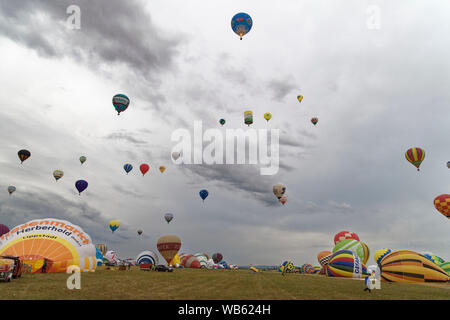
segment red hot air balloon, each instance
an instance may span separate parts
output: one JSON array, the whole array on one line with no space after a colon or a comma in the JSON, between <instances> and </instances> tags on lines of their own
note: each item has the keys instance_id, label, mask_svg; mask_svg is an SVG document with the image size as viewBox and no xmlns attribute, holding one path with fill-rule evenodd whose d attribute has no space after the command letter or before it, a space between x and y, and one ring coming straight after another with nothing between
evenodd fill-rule
<instances>
[{"instance_id":1,"label":"red hot air balloon","mask_svg":"<svg viewBox=\"0 0 450 320\"><path fill-rule=\"evenodd\" d=\"M143 175L143 176L148 172L149 168L150 168L148 164L141 164L140 166L140 170Z\"/></svg>"},{"instance_id":2,"label":"red hot air balloon","mask_svg":"<svg viewBox=\"0 0 450 320\"><path fill-rule=\"evenodd\" d=\"M437 196L434 200L434 205L437 210L442 214L448 218L450 219L450 194L443 194L439 196Z\"/></svg>"},{"instance_id":3,"label":"red hot air balloon","mask_svg":"<svg viewBox=\"0 0 450 320\"><path fill-rule=\"evenodd\" d=\"M357 241L361 241L360 240L357 234L350 231L341 231L335 235L334 240L335 245L341 241L347 239L353 239Z\"/></svg>"}]
</instances>

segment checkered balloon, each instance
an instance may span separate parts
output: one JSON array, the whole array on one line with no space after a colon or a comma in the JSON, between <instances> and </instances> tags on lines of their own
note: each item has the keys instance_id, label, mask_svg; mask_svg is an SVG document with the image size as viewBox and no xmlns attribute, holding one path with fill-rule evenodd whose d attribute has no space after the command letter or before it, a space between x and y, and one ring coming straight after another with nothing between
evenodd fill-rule
<instances>
[{"instance_id":1,"label":"checkered balloon","mask_svg":"<svg viewBox=\"0 0 450 320\"><path fill-rule=\"evenodd\" d=\"M434 205L439 212L445 216L450 219L450 194L443 194L439 196L437 196L434 200Z\"/></svg>"}]
</instances>

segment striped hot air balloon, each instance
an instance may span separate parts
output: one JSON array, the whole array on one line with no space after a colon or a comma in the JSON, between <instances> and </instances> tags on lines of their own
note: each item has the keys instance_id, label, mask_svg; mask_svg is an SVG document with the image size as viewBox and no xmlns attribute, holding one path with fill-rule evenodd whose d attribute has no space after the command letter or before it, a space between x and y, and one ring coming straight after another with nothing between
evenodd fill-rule
<instances>
[{"instance_id":1,"label":"striped hot air balloon","mask_svg":"<svg viewBox=\"0 0 450 320\"><path fill-rule=\"evenodd\" d=\"M169 264L178 252L181 247L181 241L179 237L175 235L166 235L161 237L160 237L157 242L157 248L160 253L164 258L168 264Z\"/></svg>"},{"instance_id":2,"label":"striped hot air balloon","mask_svg":"<svg viewBox=\"0 0 450 320\"><path fill-rule=\"evenodd\" d=\"M326 272L327 276L332 277L362 278L369 276L366 266L362 262L359 256L355 253L351 251L347 250L341 250L334 253L330 260L329 264L327 266Z\"/></svg>"},{"instance_id":3,"label":"striped hot air balloon","mask_svg":"<svg viewBox=\"0 0 450 320\"><path fill-rule=\"evenodd\" d=\"M421 170L419 168L421 164L425 157L425 152L423 149L416 147L415 148L411 148L406 151L405 156L407 160L417 168L417 171Z\"/></svg>"},{"instance_id":4,"label":"striped hot air balloon","mask_svg":"<svg viewBox=\"0 0 450 320\"><path fill-rule=\"evenodd\" d=\"M381 261L381 280L389 282L430 283L446 283L450 282L450 277L442 268L431 261L421 254L408 250L397 250L385 256Z\"/></svg>"}]
</instances>

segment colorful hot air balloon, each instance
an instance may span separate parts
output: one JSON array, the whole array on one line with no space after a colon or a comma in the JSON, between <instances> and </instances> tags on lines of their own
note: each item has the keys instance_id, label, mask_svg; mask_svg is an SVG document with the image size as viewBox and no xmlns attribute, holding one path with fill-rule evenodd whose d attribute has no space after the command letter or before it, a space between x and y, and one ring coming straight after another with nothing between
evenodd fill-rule
<instances>
[{"instance_id":1,"label":"colorful hot air balloon","mask_svg":"<svg viewBox=\"0 0 450 320\"><path fill-rule=\"evenodd\" d=\"M312 125L316 125L318 122L318 118L317 117L313 117L311 120L311 122L314 124Z\"/></svg>"},{"instance_id":2,"label":"colorful hot air balloon","mask_svg":"<svg viewBox=\"0 0 450 320\"><path fill-rule=\"evenodd\" d=\"M114 231L118 229L120 225L120 222L117 220L111 220L109 223L109 227L112 231L114 234Z\"/></svg>"},{"instance_id":3,"label":"colorful hot air balloon","mask_svg":"<svg viewBox=\"0 0 450 320\"><path fill-rule=\"evenodd\" d=\"M450 219L450 194L444 194L437 196L434 200L434 205L437 210L446 217Z\"/></svg>"},{"instance_id":4,"label":"colorful hot air balloon","mask_svg":"<svg viewBox=\"0 0 450 320\"><path fill-rule=\"evenodd\" d=\"M382 249L380 249L375 252L374 256L374 260L375 260L377 264L380 264L382 259L391 252L391 250L386 248Z\"/></svg>"},{"instance_id":5,"label":"colorful hot air balloon","mask_svg":"<svg viewBox=\"0 0 450 320\"><path fill-rule=\"evenodd\" d=\"M55 170L53 173L53 175L56 181L57 181L61 178L63 177L64 173L62 170Z\"/></svg>"},{"instance_id":6,"label":"colorful hot air balloon","mask_svg":"<svg viewBox=\"0 0 450 320\"><path fill-rule=\"evenodd\" d=\"M216 262L216 264L219 263L221 260L222 262L223 256L221 253L214 253L212 256L212 258L215 264Z\"/></svg>"},{"instance_id":7,"label":"colorful hot air balloon","mask_svg":"<svg viewBox=\"0 0 450 320\"><path fill-rule=\"evenodd\" d=\"M209 193L207 190L204 189L200 191L199 194L203 201L208 197Z\"/></svg>"},{"instance_id":8,"label":"colorful hot air balloon","mask_svg":"<svg viewBox=\"0 0 450 320\"><path fill-rule=\"evenodd\" d=\"M272 114L270 113L266 113L264 114L264 118L267 122L272 118Z\"/></svg>"},{"instance_id":9,"label":"colorful hot air balloon","mask_svg":"<svg viewBox=\"0 0 450 320\"><path fill-rule=\"evenodd\" d=\"M245 111L244 114L244 119L245 125L246 123L249 127L253 122L253 115L252 111Z\"/></svg>"},{"instance_id":10,"label":"colorful hot air balloon","mask_svg":"<svg viewBox=\"0 0 450 320\"><path fill-rule=\"evenodd\" d=\"M186 268L201 268L201 265L199 260L194 255L190 254L183 256L183 258L181 258L181 265Z\"/></svg>"},{"instance_id":11,"label":"colorful hot air balloon","mask_svg":"<svg viewBox=\"0 0 450 320\"><path fill-rule=\"evenodd\" d=\"M360 257L353 252L348 250L341 250L334 253L329 262L326 268L326 272L327 276L332 277L364 278L369 276L366 266L361 261Z\"/></svg>"},{"instance_id":12,"label":"colorful hot air balloon","mask_svg":"<svg viewBox=\"0 0 450 320\"><path fill-rule=\"evenodd\" d=\"M349 231L341 231L335 235L334 240L335 245L336 245L341 241L347 239L353 239L358 241L360 240L357 234L353 232Z\"/></svg>"},{"instance_id":13,"label":"colorful hot air balloon","mask_svg":"<svg viewBox=\"0 0 450 320\"><path fill-rule=\"evenodd\" d=\"M122 112L126 110L128 108L130 101L128 97L126 95L122 94L118 94L113 97L112 102L119 116L120 112Z\"/></svg>"},{"instance_id":14,"label":"colorful hot air balloon","mask_svg":"<svg viewBox=\"0 0 450 320\"><path fill-rule=\"evenodd\" d=\"M140 235L144 232L142 230L137 230L138 235Z\"/></svg>"},{"instance_id":15,"label":"colorful hot air balloon","mask_svg":"<svg viewBox=\"0 0 450 320\"><path fill-rule=\"evenodd\" d=\"M18 156L21 161L22 164L23 162L23 161L27 160L31 155L30 151L23 149L19 151L18 152Z\"/></svg>"},{"instance_id":16,"label":"colorful hot air balloon","mask_svg":"<svg viewBox=\"0 0 450 320\"><path fill-rule=\"evenodd\" d=\"M421 170L419 168L421 164L425 157L425 152L423 149L419 148L411 148L407 150L405 154L406 159L417 168L417 171Z\"/></svg>"},{"instance_id":17,"label":"colorful hot air balloon","mask_svg":"<svg viewBox=\"0 0 450 320\"><path fill-rule=\"evenodd\" d=\"M280 199L279 201L284 205L287 201L287 199L286 195L283 195Z\"/></svg>"},{"instance_id":18,"label":"colorful hot air balloon","mask_svg":"<svg viewBox=\"0 0 450 320\"><path fill-rule=\"evenodd\" d=\"M167 235L160 237L157 242L157 248L160 253L164 258L166 261L168 265L178 252L181 247L181 241L179 237L175 235Z\"/></svg>"},{"instance_id":19,"label":"colorful hot air balloon","mask_svg":"<svg viewBox=\"0 0 450 320\"><path fill-rule=\"evenodd\" d=\"M231 21L231 27L234 32L240 37L240 40L242 40L242 37L250 31L252 27L253 23L251 17L246 13L238 13L233 16L233 17Z\"/></svg>"},{"instance_id":20,"label":"colorful hot air balloon","mask_svg":"<svg viewBox=\"0 0 450 320\"><path fill-rule=\"evenodd\" d=\"M283 273L290 273L294 271L294 266L293 262L289 261L284 261L277 270Z\"/></svg>"},{"instance_id":21,"label":"colorful hot air balloon","mask_svg":"<svg viewBox=\"0 0 450 320\"><path fill-rule=\"evenodd\" d=\"M301 102L303 98L303 96L302 95L298 95L297 98L297 99L301 104Z\"/></svg>"},{"instance_id":22,"label":"colorful hot air balloon","mask_svg":"<svg viewBox=\"0 0 450 320\"><path fill-rule=\"evenodd\" d=\"M338 242L334 248L333 249L333 253L334 253L341 250L346 250L351 251L358 255L362 262L367 261L369 257L370 252L367 246L361 242L358 241L354 239L345 239L343 240Z\"/></svg>"},{"instance_id":23,"label":"colorful hot air balloon","mask_svg":"<svg viewBox=\"0 0 450 320\"><path fill-rule=\"evenodd\" d=\"M170 222L173 218L174 217L172 213L166 213L164 216L164 217L168 224L170 223Z\"/></svg>"},{"instance_id":24,"label":"colorful hot air balloon","mask_svg":"<svg viewBox=\"0 0 450 320\"><path fill-rule=\"evenodd\" d=\"M281 198L284 194L286 190L286 188L283 184L279 183L273 186L273 192L276 197L280 200Z\"/></svg>"},{"instance_id":25,"label":"colorful hot air balloon","mask_svg":"<svg viewBox=\"0 0 450 320\"><path fill-rule=\"evenodd\" d=\"M80 196L82 191L83 192L88 186L88 182L84 180L78 180L77 182L76 180L75 186L77 189L79 193Z\"/></svg>"},{"instance_id":26,"label":"colorful hot air balloon","mask_svg":"<svg viewBox=\"0 0 450 320\"><path fill-rule=\"evenodd\" d=\"M330 251L320 251L317 257L318 261L319 262L321 266L327 265L328 264L331 257L333 253Z\"/></svg>"},{"instance_id":27,"label":"colorful hot air balloon","mask_svg":"<svg viewBox=\"0 0 450 320\"><path fill-rule=\"evenodd\" d=\"M130 164L125 164L123 168L124 168L125 172L128 174L133 168L134 167Z\"/></svg>"},{"instance_id":28,"label":"colorful hot air balloon","mask_svg":"<svg viewBox=\"0 0 450 320\"><path fill-rule=\"evenodd\" d=\"M0 224L0 237L4 234L8 233L10 230L6 225L2 224Z\"/></svg>"},{"instance_id":29,"label":"colorful hot air balloon","mask_svg":"<svg viewBox=\"0 0 450 320\"><path fill-rule=\"evenodd\" d=\"M84 156L81 156L79 159L79 160L81 163L82 164L88 159Z\"/></svg>"},{"instance_id":30,"label":"colorful hot air balloon","mask_svg":"<svg viewBox=\"0 0 450 320\"><path fill-rule=\"evenodd\" d=\"M166 167L164 166L160 166L159 169L162 174L166 169Z\"/></svg>"},{"instance_id":31,"label":"colorful hot air balloon","mask_svg":"<svg viewBox=\"0 0 450 320\"><path fill-rule=\"evenodd\" d=\"M100 251L103 254L101 255L105 255L108 250L107 251L107 246L104 244L96 244L96 246Z\"/></svg>"},{"instance_id":32,"label":"colorful hot air balloon","mask_svg":"<svg viewBox=\"0 0 450 320\"><path fill-rule=\"evenodd\" d=\"M149 168L150 168L148 164L141 164L140 166L140 170L143 176L148 172Z\"/></svg>"},{"instance_id":33,"label":"colorful hot air balloon","mask_svg":"<svg viewBox=\"0 0 450 320\"><path fill-rule=\"evenodd\" d=\"M16 191L16 187L14 186L9 186L7 189L10 195L14 192Z\"/></svg>"},{"instance_id":34,"label":"colorful hot air balloon","mask_svg":"<svg viewBox=\"0 0 450 320\"><path fill-rule=\"evenodd\" d=\"M385 256L380 262L381 276L381 281L394 282L407 282L412 283L416 282L425 283L446 283L450 282L450 276L440 267L422 255L412 251L406 250L397 250Z\"/></svg>"},{"instance_id":35,"label":"colorful hot air balloon","mask_svg":"<svg viewBox=\"0 0 450 320\"><path fill-rule=\"evenodd\" d=\"M222 126L226 123L225 119L220 119L219 122Z\"/></svg>"},{"instance_id":36,"label":"colorful hot air balloon","mask_svg":"<svg viewBox=\"0 0 450 320\"><path fill-rule=\"evenodd\" d=\"M87 271L91 272L95 271L97 263L96 258L96 250L89 235L80 227L68 221L51 218L44 218L30 221L12 228L10 232L0 237L0 255L11 255L20 257L24 264L31 265L31 273L53 273L58 272L65 273L68 267L72 265L78 266L82 272ZM13 230L21 230L17 233Z\"/></svg>"}]
</instances>

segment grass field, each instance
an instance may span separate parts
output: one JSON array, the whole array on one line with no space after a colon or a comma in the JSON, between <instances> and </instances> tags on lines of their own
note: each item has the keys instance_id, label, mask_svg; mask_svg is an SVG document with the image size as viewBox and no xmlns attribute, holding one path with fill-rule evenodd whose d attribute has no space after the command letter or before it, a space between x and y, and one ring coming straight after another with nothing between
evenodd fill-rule
<instances>
[{"instance_id":1,"label":"grass field","mask_svg":"<svg viewBox=\"0 0 450 320\"><path fill-rule=\"evenodd\" d=\"M0 283L0 299L49 299L53 300L62 299L98 299L102 300L119 299L157 299L161 300L184 299L228 300L267 299L281 300L302 299L450 299L450 285L382 283L380 290L374 290L370 293L364 291L364 281L338 278L329 278L317 275L287 274L283 277L278 271L266 271L258 273L253 273L248 270L221 270L175 269L173 273L159 272L145 272L134 266L130 271L105 270L101 267L94 273L81 273L81 290L68 290L66 284L69 274L25 274L19 279L14 279L9 283Z\"/></svg>"}]
</instances>

